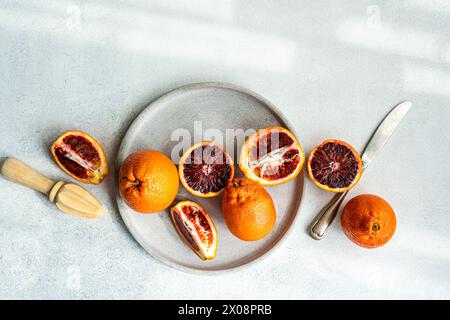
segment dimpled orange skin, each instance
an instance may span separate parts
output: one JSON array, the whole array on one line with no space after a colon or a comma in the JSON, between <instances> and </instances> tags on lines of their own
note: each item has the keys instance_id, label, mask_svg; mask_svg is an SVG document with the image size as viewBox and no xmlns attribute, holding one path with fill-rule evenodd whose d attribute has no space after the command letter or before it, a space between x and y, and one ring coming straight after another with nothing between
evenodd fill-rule
<instances>
[{"instance_id":1,"label":"dimpled orange skin","mask_svg":"<svg viewBox=\"0 0 450 320\"><path fill-rule=\"evenodd\" d=\"M385 200L377 196L368 194L364 194L351 199L344 208L341 217L341 224L344 232L350 240L362 247L367 248L376 248L384 245L391 239L396 229L396 217L393 209Z\"/></svg>"},{"instance_id":2,"label":"dimpled orange skin","mask_svg":"<svg viewBox=\"0 0 450 320\"><path fill-rule=\"evenodd\" d=\"M179 184L178 172L173 162L164 153L154 150L144 150L129 155L123 162L120 168L119 175L119 191L122 198L130 208L141 213L153 213L161 211L167 208L174 200L178 192Z\"/></svg>"},{"instance_id":3,"label":"dimpled orange skin","mask_svg":"<svg viewBox=\"0 0 450 320\"><path fill-rule=\"evenodd\" d=\"M275 225L276 219L276 210L272 199L269 193L259 184L250 180L241 178L235 178L227 183L222 200L222 212L227 226L231 232L238 238L245 241L255 241L264 237L272 231Z\"/></svg>"}]
</instances>

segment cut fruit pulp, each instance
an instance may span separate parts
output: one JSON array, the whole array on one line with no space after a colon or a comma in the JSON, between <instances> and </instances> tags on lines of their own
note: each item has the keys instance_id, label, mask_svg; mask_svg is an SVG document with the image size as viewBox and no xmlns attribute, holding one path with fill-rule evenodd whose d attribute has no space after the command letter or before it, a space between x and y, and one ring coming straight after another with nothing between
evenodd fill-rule
<instances>
[{"instance_id":1,"label":"cut fruit pulp","mask_svg":"<svg viewBox=\"0 0 450 320\"><path fill-rule=\"evenodd\" d=\"M179 173L180 179L184 187L191 193L200 197L212 197L218 195L225 187L228 181L232 179L234 175L234 166L233 161L223 148L212 142L201 142L191 147L181 158L179 166Z\"/></svg>"},{"instance_id":2,"label":"cut fruit pulp","mask_svg":"<svg viewBox=\"0 0 450 320\"><path fill-rule=\"evenodd\" d=\"M242 146L239 165L242 171L248 179L258 182L263 185L268 186L278 185L289 181L295 178L300 172L306 159L302 148L292 133L287 129L280 127L270 127L265 129L260 130L248 138Z\"/></svg>"},{"instance_id":3,"label":"cut fruit pulp","mask_svg":"<svg viewBox=\"0 0 450 320\"><path fill-rule=\"evenodd\" d=\"M214 223L206 211L198 204L192 201L181 201L171 208L171 214L172 220L177 231L183 242L203 260L212 260L216 255L218 241L217 232Z\"/></svg>"},{"instance_id":4,"label":"cut fruit pulp","mask_svg":"<svg viewBox=\"0 0 450 320\"><path fill-rule=\"evenodd\" d=\"M101 147L96 140L84 132L78 131L68 131L61 135L51 146L51 152L55 161L61 169L71 176L80 181L85 183L98 184L104 179L108 172L107 160Z\"/></svg>"},{"instance_id":5,"label":"cut fruit pulp","mask_svg":"<svg viewBox=\"0 0 450 320\"><path fill-rule=\"evenodd\" d=\"M354 148L347 143L339 140L325 140L322 144L313 149L308 160L308 172L311 178L316 185L325 190L335 192L343 192L348 190L355 186L361 176L363 168L361 158Z\"/></svg>"}]
</instances>

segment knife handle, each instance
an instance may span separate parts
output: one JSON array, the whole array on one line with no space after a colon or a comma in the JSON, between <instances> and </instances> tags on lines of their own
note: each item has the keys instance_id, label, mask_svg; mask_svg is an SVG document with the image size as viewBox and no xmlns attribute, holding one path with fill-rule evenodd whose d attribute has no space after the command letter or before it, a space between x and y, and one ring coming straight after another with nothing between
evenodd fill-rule
<instances>
[{"instance_id":1,"label":"knife handle","mask_svg":"<svg viewBox=\"0 0 450 320\"><path fill-rule=\"evenodd\" d=\"M310 234L313 238L317 240L321 240L325 233L325 232L336 216L339 210L339 208L348 191L346 191L341 193L337 193L323 209L322 209L313 222L310 227Z\"/></svg>"}]
</instances>

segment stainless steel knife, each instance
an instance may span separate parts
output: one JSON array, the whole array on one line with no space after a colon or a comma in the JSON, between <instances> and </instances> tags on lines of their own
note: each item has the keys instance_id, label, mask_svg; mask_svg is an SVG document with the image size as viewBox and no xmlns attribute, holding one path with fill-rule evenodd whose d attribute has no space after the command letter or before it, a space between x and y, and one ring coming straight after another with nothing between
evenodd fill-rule
<instances>
[{"instance_id":1,"label":"stainless steel knife","mask_svg":"<svg viewBox=\"0 0 450 320\"><path fill-rule=\"evenodd\" d=\"M409 101L404 101L391 110L378 127L365 148L362 154L363 170L365 170L370 162L371 162L387 142L397 126L408 112L413 104ZM320 240L324 236L325 232L337 214L340 205L349 191L336 194L326 206L321 211L313 222L310 227L310 235L315 239Z\"/></svg>"}]
</instances>

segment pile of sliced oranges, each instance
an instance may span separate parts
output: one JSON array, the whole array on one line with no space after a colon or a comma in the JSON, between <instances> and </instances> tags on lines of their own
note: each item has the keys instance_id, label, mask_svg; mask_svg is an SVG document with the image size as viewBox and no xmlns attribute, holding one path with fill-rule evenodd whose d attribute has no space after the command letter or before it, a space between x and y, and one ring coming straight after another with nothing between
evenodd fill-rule
<instances>
[{"instance_id":1,"label":"pile of sliced oranges","mask_svg":"<svg viewBox=\"0 0 450 320\"><path fill-rule=\"evenodd\" d=\"M195 196L202 197L213 197L223 192L222 205L222 211L228 230L238 238L245 241L255 241L267 236L274 228L276 221L276 210L272 197L262 186L273 186L288 182L296 177L300 172L305 161L305 156L303 150L294 135L287 129L280 127L271 127L259 131L249 137L244 143L241 150L239 161L239 167L246 178L234 178L235 171L233 160L223 147L213 142L207 141L195 144L181 156L178 168L180 180L185 189ZM214 258L217 246L217 232L210 216L201 206L192 201L182 201L171 209L172 219L181 238L200 258L207 260Z\"/></svg>"},{"instance_id":2,"label":"pile of sliced oranges","mask_svg":"<svg viewBox=\"0 0 450 320\"><path fill-rule=\"evenodd\" d=\"M145 214L163 211L173 203L177 195L180 181L184 188L196 197L214 197L223 192L222 211L226 224L231 233L243 241L256 241L266 236L274 229L276 222L276 211L273 199L264 188L286 183L298 176L305 162L305 154L298 140L288 129L277 126L259 130L246 139L241 148L238 165L245 178L235 178L235 166L233 160L223 147L211 141L198 142L183 154L177 167L165 154L155 150L142 150L129 155L122 163L119 172L119 193L126 204L135 211ZM361 177L363 166L359 155L351 145L339 140L326 140L311 151L307 163L307 169L312 182L322 189L333 192L344 192L354 187ZM369 195L353 198L344 209L341 221L345 234L354 242L364 247L372 248L385 244L392 236L395 229L395 215L391 207L381 198ZM68 131L60 136L52 145L51 152L56 163L68 174L84 183L100 184L107 175L108 167L105 155L99 143L92 136L80 131ZM170 210L172 221L181 239L203 260L213 259L217 254L218 236L213 220L203 207L193 201L184 201L177 202Z\"/></svg>"}]
</instances>

